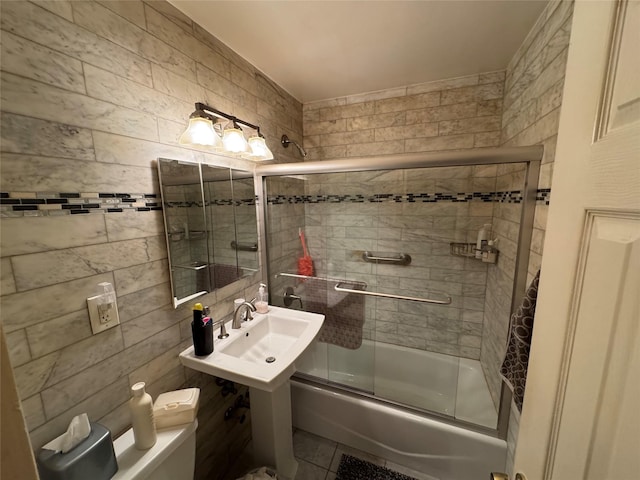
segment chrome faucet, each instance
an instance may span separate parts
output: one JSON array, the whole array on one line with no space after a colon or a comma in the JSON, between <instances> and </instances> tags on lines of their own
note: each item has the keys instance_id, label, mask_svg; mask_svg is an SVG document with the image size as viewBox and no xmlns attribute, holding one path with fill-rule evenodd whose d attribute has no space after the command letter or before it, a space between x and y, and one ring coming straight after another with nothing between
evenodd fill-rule
<instances>
[{"instance_id":1,"label":"chrome faucet","mask_svg":"<svg viewBox=\"0 0 640 480\"><path fill-rule=\"evenodd\" d=\"M240 329L243 320L253 320L251 313L256 311L256 307L250 302L246 301L239 305L236 309L233 316L232 329ZM245 311L245 315L241 314L244 309Z\"/></svg>"}]
</instances>

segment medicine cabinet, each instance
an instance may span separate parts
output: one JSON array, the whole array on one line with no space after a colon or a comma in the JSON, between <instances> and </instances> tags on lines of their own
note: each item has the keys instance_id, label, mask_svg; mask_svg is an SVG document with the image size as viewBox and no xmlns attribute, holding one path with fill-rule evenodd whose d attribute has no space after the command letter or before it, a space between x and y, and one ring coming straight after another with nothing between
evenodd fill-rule
<instances>
[{"instance_id":1,"label":"medicine cabinet","mask_svg":"<svg viewBox=\"0 0 640 480\"><path fill-rule=\"evenodd\" d=\"M254 184L251 172L179 160L159 159L158 164L172 291L175 307L196 297L223 287L254 273L258 270L258 243Z\"/></svg>"}]
</instances>

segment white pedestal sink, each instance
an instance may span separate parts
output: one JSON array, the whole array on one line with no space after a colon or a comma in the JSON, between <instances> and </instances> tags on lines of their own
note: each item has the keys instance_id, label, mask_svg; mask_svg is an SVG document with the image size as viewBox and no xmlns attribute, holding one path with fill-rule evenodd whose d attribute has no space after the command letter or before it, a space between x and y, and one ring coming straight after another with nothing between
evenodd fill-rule
<instances>
[{"instance_id":1,"label":"white pedestal sink","mask_svg":"<svg viewBox=\"0 0 640 480\"><path fill-rule=\"evenodd\" d=\"M254 313L253 321L244 322L241 329L228 329L230 336L225 339L214 338L214 352L207 356L199 357L194 355L193 346L185 350L178 356L184 366L245 385L250 386L253 448L255 459L261 463L275 467L280 477L292 480L298 467L293 454L291 417L290 378L295 371L295 362L317 336L324 320L322 315L270 306L267 314Z\"/></svg>"}]
</instances>

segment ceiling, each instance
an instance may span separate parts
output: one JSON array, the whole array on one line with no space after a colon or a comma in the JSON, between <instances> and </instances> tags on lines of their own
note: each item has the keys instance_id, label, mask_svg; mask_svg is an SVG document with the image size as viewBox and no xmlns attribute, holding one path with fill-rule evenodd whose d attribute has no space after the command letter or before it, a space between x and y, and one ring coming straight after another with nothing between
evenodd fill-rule
<instances>
[{"instance_id":1,"label":"ceiling","mask_svg":"<svg viewBox=\"0 0 640 480\"><path fill-rule=\"evenodd\" d=\"M267 0L255 1L169 0L178 8L260 70L303 103L409 85L436 80L504 69L547 3L547 0L443 0L341 1Z\"/></svg>"}]
</instances>

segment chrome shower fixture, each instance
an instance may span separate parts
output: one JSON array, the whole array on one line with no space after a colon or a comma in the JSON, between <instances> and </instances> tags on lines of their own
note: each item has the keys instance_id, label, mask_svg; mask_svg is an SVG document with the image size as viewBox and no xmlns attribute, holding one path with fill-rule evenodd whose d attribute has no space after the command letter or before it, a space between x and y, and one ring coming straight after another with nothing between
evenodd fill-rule
<instances>
[{"instance_id":1,"label":"chrome shower fixture","mask_svg":"<svg viewBox=\"0 0 640 480\"><path fill-rule=\"evenodd\" d=\"M285 133L281 138L281 144L282 144L284 148L288 148L289 144L294 144L298 149L302 157L306 157L307 153L304 148L295 141L289 139L287 135Z\"/></svg>"}]
</instances>

